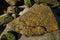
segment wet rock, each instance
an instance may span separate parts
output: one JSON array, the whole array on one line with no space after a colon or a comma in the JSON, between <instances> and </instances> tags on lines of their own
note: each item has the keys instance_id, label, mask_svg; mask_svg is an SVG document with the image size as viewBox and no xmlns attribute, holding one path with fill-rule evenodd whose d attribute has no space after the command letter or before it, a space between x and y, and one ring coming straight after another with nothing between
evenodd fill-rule
<instances>
[{"instance_id":1,"label":"wet rock","mask_svg":"<svg viewBox=\"0 0 60 40\"><path fill-rule=\"evenodd\" d=\"M39 4L34 4L27 12L18 18L11 22L7 24L7 28L10 28L10 31L12 28L12 30L27 36L36 36L44 34L48 32L52 32L53 31L58 30L58 25L53 13L50 8L50 7L47 6L42 4L38 5Z\"/></svg>"}]
</instances>

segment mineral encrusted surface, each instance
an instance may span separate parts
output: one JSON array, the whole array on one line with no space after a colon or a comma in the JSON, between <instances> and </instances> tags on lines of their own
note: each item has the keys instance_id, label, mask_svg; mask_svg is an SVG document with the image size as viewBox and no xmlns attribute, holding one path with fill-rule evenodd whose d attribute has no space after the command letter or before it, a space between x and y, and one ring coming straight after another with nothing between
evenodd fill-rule
<instances>
[{"instance_id":1,"label":"mineral encrusted surface","mask_svg":"<svg viewBox=\"0 0 60 40\"><path fill-rule=\"evenodd\" d=\"M44 4L37 5L39 4L34 4L27 12L18 18L11 22L7 24L7 28L8 27L14 31L15 31L24 35L29 36L36 36L44 34L48 32L52 32L53 31L58 30L58 25L55 17L49 6L43 5Z\"/></svg>"}]
</instances>

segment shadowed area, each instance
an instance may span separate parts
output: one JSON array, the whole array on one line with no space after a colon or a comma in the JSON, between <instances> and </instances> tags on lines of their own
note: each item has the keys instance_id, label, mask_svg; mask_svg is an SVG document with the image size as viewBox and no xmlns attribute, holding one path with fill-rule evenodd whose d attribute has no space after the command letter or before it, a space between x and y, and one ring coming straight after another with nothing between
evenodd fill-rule
<instances>
[{"instance_id":1,"label":"shadowed area","mask_svg":"<svg viewBox=\"0 0 60 40\"><path fill-rule=\"evenodd\" d=\"M13 34L10 36L14 35L15 36L15 40L19 40L21 38L21 34L18 33L13 31L9 31L7 32ZM4 34L1 39L2 40L8 40L6 36L8 34ZM9 40L10 40L10 39L9 38Z\"/></svg>"},{"instance_id":2,"label":"shadowed area","mask_svg":"<svg viewBox=\"0 0 60 40\"><path fill-rule=\"evenodd\" d=\"M4 10L6 10L9 5L8 6L8 2L7 4L5 0L0 0L0 15L2 15Z\"/></svg>"},{"instance_id":3,"label":"shadowed area","mask_svg":"<svg viewBox=\"0 0 60 40\"><path fill-rule=\"evenodd\" d=\"M16 40L20 39L22 35L18 33L13 31L8 31L11 33L15 36Z\"/></svg>"},{"instance_id":4,"label":"shadowed area","mask_svg":"<svg viewBox=\"0 0 60 40\"><path fill-rule=\"evenodd\" d=\"M3 24L1 25L0 26L0 35L6 27L6 26L7 25Z\"/></svg>"},{"instance_id":5,"label":"shadowed area","mask_svg":"<svg viewBox=\"0 0 60 40\"><path fill-rule=\"evenodd\" d=\"M60 2L60 0L57 1Z\"/></svg>"},{"instance_id":6,"label":"shadowed area","mask_svg":"<svg viewBox=\"0 0 60 40\"><path fill-rule=\"evenodd\" d=\"M60 29L60 9L57 7L53 7L55 8L51 8L57 21L59 29Z\"/></svg>"}]
</instances>

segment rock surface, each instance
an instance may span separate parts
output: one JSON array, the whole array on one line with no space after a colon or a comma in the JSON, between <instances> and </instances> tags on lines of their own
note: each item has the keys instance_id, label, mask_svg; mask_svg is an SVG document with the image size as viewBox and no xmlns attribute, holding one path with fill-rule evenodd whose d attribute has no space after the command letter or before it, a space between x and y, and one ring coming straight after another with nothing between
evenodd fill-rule
<instances>
[{"instance_id":1,"label":"rock surface","mask_svg":"<svg viewBox=\"0 0 60 40\"><path fill-rule=\"evenodd\" d=\"M58 30L58 25L56 20L54 16L52 11L51 11L50 7L47 6L42 4L38 5L39 4L34 4L26 13L18 18L11 22L6 26L11 29L12 29L12 30L27 36L36 36L47 33L47 32L51 32L57 30Z\"/></svg>"},{"instance_id":2,"label":"rock surface","mask_svg":"<svg viewBox=\"0 0 60 40\"><path fill-rule=\"evenodd\" d=\"M16 7L17 6L10 6L7 8L7 12L5 13L15 13Z\"/></svg>"},{"instance_id":3,"label":"rock surface","mask_svg":"<svg viewBox=\"0 0 60 40\"><path fill-rule=\"evenodd\" d=\"M45 34L42 36L30 37L25 37L24 35L18 40L60 40L60 30L57 30L59 31L55 31L50 33Z\"/></svg>"},{"instance_id":4,"label":"rock surface","mask_svg":"<svg viewBox=\"0 0 60 40\"><path fill-rule=\"evenodd\" d=\"M6 0L6 2L10 5L15 5L16 3L17 2L22 0Z\"/></svg>"},{"instance_id":5,"label":"rock surface","mask_svg":"<svg viewBox=\"0 0 60 40\"><path fill-rule=\"evenodd\" d=\"M37 3L41 3L39 2L44 3L48 3L53 4L54 3L58 3L58 0L44 0L46 1L42 0L33 0Z\"/></svg>"}]
</instances>

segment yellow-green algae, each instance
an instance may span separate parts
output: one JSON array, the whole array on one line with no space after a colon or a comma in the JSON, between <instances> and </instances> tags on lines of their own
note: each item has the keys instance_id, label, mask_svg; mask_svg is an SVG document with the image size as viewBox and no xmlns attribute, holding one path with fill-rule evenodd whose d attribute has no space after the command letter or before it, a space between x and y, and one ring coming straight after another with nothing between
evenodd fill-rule
<instances>
[{"instance_id":1,"label":"yellow-green algae","mask_svg":"<svg viewBox=\"0 0 60 40\"><path fill-rule=\"evenodd\" d=\"M15 37L12 33L8 32L5 34L8 40L15 40Z\"/></svg>"}]
</instances>

